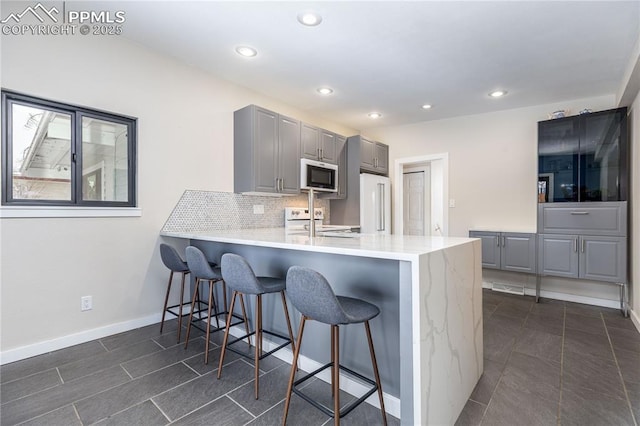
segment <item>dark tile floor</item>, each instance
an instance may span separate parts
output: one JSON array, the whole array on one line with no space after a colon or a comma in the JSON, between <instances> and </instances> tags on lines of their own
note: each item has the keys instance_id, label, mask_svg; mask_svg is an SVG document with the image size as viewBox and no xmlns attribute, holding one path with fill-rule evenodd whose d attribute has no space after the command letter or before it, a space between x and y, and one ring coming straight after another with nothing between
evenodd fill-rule
<instances>
[{"instance_id":1,"label":"dark tile floor","mask_svg":"<svg viewBox=\"0 0 640 426\"><path fill-rule=\"evenodd\" d=\"M213 334L208 366L204 364L205 339L200 331L194 328L187 350L176 342L177 320L165 322L164 333L160 334L158 325L146 327L5 365L0 368L0 425L5 426L18 424L25 425L59 426L96 424L103 425L281 425L290 366L274 356L261 360L260 399L254 399L254 370L252 361L227 351L221 380L216 379L222 333ZM332 419L293 394L288 420L290 425L319 425L332 424ZM344 425L369 425L381 423L381 411L367 404L362 404L342 420ZM310 379L305 386L305 392L331 407L330 386L321 380ZM341 391L341 403L346 406L354 397ZM389 425L400 425L399 420L388 415Z\"/></svg>"},{"instance_id":2,"label":"dark tile floor","mask_svg":"<svg viewBox=\"0 0 640 426\"><path fill-rule=\"evenodd\" d=\"M157 324L2 366L0 370L0 425L163 425L167 424L196 425L280 425L289 366L273 356L262 361L260 400L253 399L253 366L243 358L227 352L222 379L214 379L218 363L220 336L214 335L208 366L203 363L204 339L196 329L187 350L176 344L176 321L169 321L161 335ZM616 310L548 300L536 305L532 298L502 294L484 290L484 373L458 420L456 425L637 425L640 420L640 335L629 319L622 318ZM294 395L288 423L294 425L330 425L332 420ZM373 425L381 423L379 411L364 403L342 421L346 425ZM330 398L329 384L313 379L306 387L307 392L320 398ZM353 397L344 393L341 400L346 404ZM389 424L399 424L398 420L389 416Z\"/></svg>"},{"instance_id":3,"label":"dark tile floor","mask_svg":"<svg viewBox=\"0 0 640 426\"><path fill-rule=\"evenodd\" d=\"M484 373L455 425L638 425L640 421L640 335L629 318L623 318L618 310L544 299L536 305L532 297L517 296L484 290L483 299L484 327Z\"/></svg>"}]
</instances>

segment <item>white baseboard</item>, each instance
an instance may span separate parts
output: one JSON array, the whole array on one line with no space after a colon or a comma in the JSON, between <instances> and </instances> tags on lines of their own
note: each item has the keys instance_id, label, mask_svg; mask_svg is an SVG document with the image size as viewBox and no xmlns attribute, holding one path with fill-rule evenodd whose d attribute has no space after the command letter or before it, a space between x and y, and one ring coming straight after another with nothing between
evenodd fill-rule
<instances>
[{"instance_id":1,"label":"white baseboard","mask_svg":"<svg viewBox=\"0 0 640 426\"><path fill-rule=\"evenodd\" d=\"M161 318L161 313L113 324L68 335L53 339L0 352L0 365L6 364L72 346L115 334L120 333L138 328L160 322Z\"/></svg>"},{"instance_id":2,"label":"white baseboard","mask_svg":"<svg viewBox=\"0 0 640 426\"><path fill-rule=\"evenodd\" d=\"M365 394L368 388L345 374L340 373L340 389L350 394L358 397ZM386 412L400 419L400 398L390 395L383 391L383 396ZM300 354L298 365L300 369L308 373L317 369L325 365ZM272 355L290 364L293 362L293 354L291 350L285 347ZM276 348L279 345L270 340L266 334L263 337L263 351L269 351ZM368 397L365 402L379 409L380 407L377 392ZM330 368L314 376L328 383L331 381L330 372ZM239 326L235 326L230 328L230 333L236 337L246 334L245 330Z\"/></svg>"},{"instance_id":3,"label":"white baseboard","mask_svg":"<svg viewBox=\"0 0 640 426\"><path fill-rule=\"evenodd\" d=\"M639 333L640 333L640 313L630 309L629 311L629 315L631 319Z\"/></svg>"},{"instance_id":4,"label":"white baseboard","mask_svg":"<svg viewBox=\"0 0 640 426\"><path fill-rule=\"evenodd\" d=\"M614 300L597 298L572 294L540 290L540 297L585 304L616 309L620 309L620 300ZM525 288L524 291L526 296L535 296L535 289L529 288ZM482 288L492 289L493 282L483 281Z\"/></svg>"}]
</instances>

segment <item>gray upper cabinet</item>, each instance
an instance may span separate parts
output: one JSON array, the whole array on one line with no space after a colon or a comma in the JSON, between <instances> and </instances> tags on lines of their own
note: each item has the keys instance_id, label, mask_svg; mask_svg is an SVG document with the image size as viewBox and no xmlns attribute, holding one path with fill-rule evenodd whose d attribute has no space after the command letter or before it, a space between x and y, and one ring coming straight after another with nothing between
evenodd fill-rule
<instances>
[{"instance_id":1,"label":"gray upper cabinet","mask_svg":"<svg viewBox=\"0 0 640 426\"><path fill-rule=\"evenodd\" d=\"M300 192L299 172L300 164L300 125L298 121L254 105L251 105L234 112L234 191L243 193L296 194Z\"/></svg>"},{"instance_id":2,"label":"gray upper cabinet","mask_svg":"<svg viewBox=\"0 0 640 426\"><path fill-rule=\"evenodd\" d=\"M589 203L539 203L538 220L539 242L538 246L539 266L538 271L539 275L557 276L620 283L625 283L627 278L627 202L593 202Z\"/></svg>"},{"instance_id":3,"label":"gray upper cabinet","mask_svg":"<svg viewBox=\"0 0 640 426\"><path fill-rule=\"evenodd\" d=\"M473 238L480 238L482 243L482 266L485 268L530 273L535 273L536 269L536 243L535 234L527 233L493 232L489 231L470 231L469 236Z\"/></svg>"},{"instance_id":4,"label":"gray upper cabinet","mask_svg":"<svg viewBox=\"0 0 640 426\"><path fill-rule=\"evenodd\" d=\"M348 177L347 166L347 158L348 152L346 143L346 139L344 136L336 135L338 154L338 183L337 192L334 193L330 192L321 192L317 194L318 198L335 200L347 198L347 181Z\"/></svg>"},{"instance_id":5,"label":"gray upper cabinet","mask_svg":"<svg viewBox=\"0 0 640 426\"><path fill-rule=\"evenodd\" d=\"M325 130L321 130L320 141L320 161L328 162L333 164L337 164L339 155L338 136L334 133Z\"/></svg>"},{"instance_id":6,"label":"gray upper cabinet","mask_svg":"<svg viewBox=\"0 0 640 426\"><path fill-rule=\"evenodd\" d=\"M300 129L301 158L305 158L313 160L321 161L333 164L337 164L339 152L339 140L340 136L332 132L312 126L302 122Z\"/></svg>"},{"instance_id":7,"label":"gray upper cabinet","mask_svg":"<svg viewBox=\"0 0 640 426\"><path fill-rule=\"evenodd\" d=\"M538 159L539 181L538 193L540 202L583 202L626 201L628 194L628 141L627 108L613 109L538 122Z\"/></svg>"},{"instance_id":8,"label":"gray upper cabinet","mask_svg":"<svg viewBox=\"0 0 640 426\"><path fill-rule=\"evenodd\" d=\"M357 136L353 138L359 138L360 144L360 167L361 171L384 175L388 177L389 146L382 143L370 140L360 136Z\"/></svg>"}]
</instances>

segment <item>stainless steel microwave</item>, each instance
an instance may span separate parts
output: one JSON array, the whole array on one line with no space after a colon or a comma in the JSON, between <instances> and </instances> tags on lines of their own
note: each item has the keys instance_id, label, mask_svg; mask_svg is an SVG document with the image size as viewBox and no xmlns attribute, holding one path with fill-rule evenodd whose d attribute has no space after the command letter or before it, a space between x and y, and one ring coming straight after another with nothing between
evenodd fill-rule
<instances>
[{"instance_id":1,"label":"stainless steel microwave","mask_svg":"<svg viewBox=\"0 0 640 426\"><path fill-rule=\"evenodd\" d=\"M338 178L338 166L333 164L312 160L302 158L301 161L300 178L301 176L301 189L304 190L314 189L316 191L333 192L337 192Z\"/></svg>"}]
</instances>

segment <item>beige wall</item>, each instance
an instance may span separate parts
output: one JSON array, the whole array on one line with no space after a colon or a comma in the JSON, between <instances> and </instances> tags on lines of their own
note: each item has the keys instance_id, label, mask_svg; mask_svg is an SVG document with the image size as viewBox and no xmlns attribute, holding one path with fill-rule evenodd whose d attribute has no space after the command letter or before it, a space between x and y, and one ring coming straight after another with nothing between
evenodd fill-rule
<instances>
[{"instance_id":1,"label":"beige wall","mask_svg":"<svg viewBox=\"0 0 640 426\"><path fill-rule=\"evenodd\" d=\"M0 220L1 266L1 348L4 352L25 346L159 314L167 277L158 255L159 231L185 189L233 191L233 161L232 114L235 109L254 103L345 135L355 134L354 130L310 116L303 112L160 55L118 37L43 37L14 36L2 38L0 86L37 96L138 117L138 192L142 218L4 219ZM80 312L80 296L93 295L93 311Z\"/></svg>"},{"instance_id":2,"label":"beige wall","mask_svg":"<svg viewBox=\"0 0 640 426\"><path fill-rule=\"evenodd\" d=\"M631 164L631 194L630 229L631 233L630 254L630 262L631 272L630 279L631 283L635 283L631 289L630 300L637 327L640 329L640 265L638 261L640 258L640 94L638 94L630 109L629 120L630 118Z\"/></svg>"},{"instance_id":3,"label":"beige wall","mask_svg":"<svg viewBox=\"0 0 640 426\"><path fill-rule=\"evenodd\" d=\"M614 108L614 96L606 96L566 102L421 123L411 125L363 130L363 134L376 138L390 145L390 163L393 170L395 159L449 152L449 198L456 200L456 208L449 208L449 236L467 236L469 229L488 229L536 232L537 186L537 122L548 118L548 113L560 109L568 109L572 115L585 108L596 110ZM394 176L392 169L390 175Z\"/></svg>"},{"instance_id":4,"label":"beige wall","mask_svg":"<svg viewBox=\"0 0 640 426\"><path fill-rule=\"evenodd\" d=\"M119 37L21 37L2 37L0 86L38 96L139 117L139 204L143 211L141 218L0 219L0 328L0 347L3 352L30 345L159 314L167 274L158 257L158 231L185 189L233 191L232 111L252 102L349 136L357 131L307 115L306 113L157 54ZM609 96L562 103L368 131L363 132L389 143L392 167L394 159L449 151L449 196L457 200L456 208L450 209L450 235L466 235L468 228L479 227L524 230L535 230L536 156L536 122L547 117L547 113L565 107L575 112L586 107L596 110L614 107L614 98ZM635 207L633 219L634 253L640 253L640 208ZM633 134L635 181L640 167L639 131ZM93 295L94 310L82 313L79 309L81 295ZM635 129L640 127L638 98L634 104ZM640 292L635 292L634 307L640 307ZM640 282L640 271L634 270L634 281ZM634 196L640 198L640 188L633 186Z\"/></svg>"}]
</instances>

